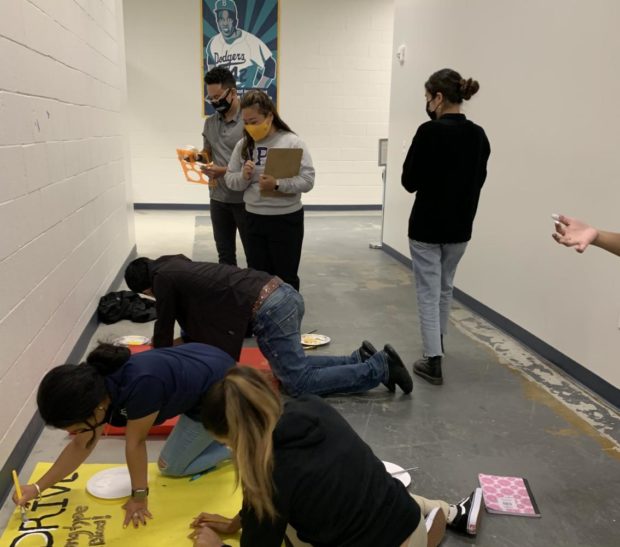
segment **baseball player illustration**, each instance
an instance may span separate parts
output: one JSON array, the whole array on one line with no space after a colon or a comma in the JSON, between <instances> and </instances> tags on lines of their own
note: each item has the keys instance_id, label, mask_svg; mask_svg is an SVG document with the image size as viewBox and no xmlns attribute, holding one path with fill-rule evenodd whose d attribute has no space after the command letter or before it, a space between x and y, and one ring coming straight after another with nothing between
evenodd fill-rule
<instances>
[{"instance_id":1,"label":"baseball player illustration","mask_svg":"<svg viewBox=\"0 0 620 547\"><path fill-rule=\"evenodd\" d=\"M216 0L213 11L219 32L210 39L206 47L206 53L207 71L217 66L222 66L231 71L237 82L237 86L239 90L255 88L267 89L275 77L276 73L276 63L269 48L263 41L253 34L239 28L239 20L237 6L234 0Z\"/></svg>"}]
</instances>

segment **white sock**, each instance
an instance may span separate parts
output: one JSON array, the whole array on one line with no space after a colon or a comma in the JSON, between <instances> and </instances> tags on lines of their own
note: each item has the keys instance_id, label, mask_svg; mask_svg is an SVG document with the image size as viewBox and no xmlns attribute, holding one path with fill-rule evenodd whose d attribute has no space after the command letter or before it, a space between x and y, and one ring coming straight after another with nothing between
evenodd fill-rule
<instances>
[{"instance_id":1,"label":"white sock","mask_svg":"<svg viewBox=\"0 0 620 547\"><path fill-rule=\"evenodd\" d=\"M454 505L449 505L449 509L447 519L447 523L450 524L453 522L456 517L458 513L457 507Z\"/></svg>"}]
</instances>

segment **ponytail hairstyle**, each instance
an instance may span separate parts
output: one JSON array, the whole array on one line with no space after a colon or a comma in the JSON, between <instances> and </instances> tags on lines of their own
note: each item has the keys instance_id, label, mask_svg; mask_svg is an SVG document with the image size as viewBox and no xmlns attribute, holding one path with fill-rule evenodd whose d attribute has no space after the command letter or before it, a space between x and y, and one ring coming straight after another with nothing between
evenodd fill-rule
<instances>
[{"instance_id":1,"label":"ponytail hairstyle","mask_svg":"<svg viewBox=\"0 0 620 547\"><path fill-rule=\"evenodd\" d=\"M89 354L86 362L79 365L67 364L55 367L46 374L40 383L37 394L37 403L40 414L45 424L57 428L65 428L78 423L86 423L94 414L95 410L108 395L104 378L122 366L130 357L130 351L125 347L99 343L98 347Z\"/></svg>"},{"instance_id":2,"label":"ponytail hairstyle","mask_svg":"<svg viewBox=\"0 0 620 547\"><path fill-rule=\"evenodd\" d=\"M270 112L273 116L273 120L272 125L278 129L288 132L293 133L290 127L281 119L271 98L264 92L260 90L250 90L244 94L241 99L240 106L241 110L256 105L260 114L267 116ZM244 141L241 153L242 157L245 161L251 160L252 154L255 147L255 141L248 132L244 130Z\"/></svg>"},{"instance_id":3,"label":"ponytail hairstyle","mask_svg":"<svg viewBox=\"0 0 620 547\"><path fill-rule=\"evenodd\" d=\"M449 103L456 104L460 104L465 100L469 100L480 88L479 83L471 78L467 79L462 78L459 73L451 69L445 68L432 74L424 85L427 92L433 97L440 91L444 97Z\"/></svg>"},{"instance_id":4,"label":"ponytail hairstyle","mask_svg":"<svg viewBox=\"0 0 620 547\"><path fill-rule=\"evenodd\" d=\"M131 356L130 350L125 346L111 344L100 342L97 347L88 354L86 362L91 365L104 376L111 374L117 370L128 361Z\"/></svg>"},{"instance_id":5,"label":"ponytail hairstyle","mask_svg":"<svg viewBox=\"0 0 620 547\"><path fill-rule=\"evenodd\" d=\"M251 368L239 366L229 370L224 378L212 386L203 398L202 405L202 420L204 427L217 438L225 439L235 455L237 473L237 484L241 483L244 495L244 502L252 508L261 522L265 517L275 521L277 514L273 501L274 494L273 473L273 432L282 413L282 404L279 396L267 382L261 374Z\"/></svg>"}]
</instances>

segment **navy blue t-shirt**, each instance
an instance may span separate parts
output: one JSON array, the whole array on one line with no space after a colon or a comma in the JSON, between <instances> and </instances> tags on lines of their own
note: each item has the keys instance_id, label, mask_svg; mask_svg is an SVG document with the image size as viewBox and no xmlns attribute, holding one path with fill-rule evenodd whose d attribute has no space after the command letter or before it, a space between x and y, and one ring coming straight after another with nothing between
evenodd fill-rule
<instances>
[{"instance_id":1,"label":"navy blue t-shirt","mask_svg":"<svg viewBox=\"0 0 620 547\"><path fill-rule=\"evenodd\" d=\"M225 374L235 363L234 359L225 352L215 347L199 343L189 343L178 346L151 350L134 355L119 369L105 378L106 387L111 399L112 416L109 422L116 426L123 426L130 420L139 419L158 411L155 425L180 414L185 414L196 421L200 419L200 400L213 384L223 378Z\"/></svg>"}]
</instances>

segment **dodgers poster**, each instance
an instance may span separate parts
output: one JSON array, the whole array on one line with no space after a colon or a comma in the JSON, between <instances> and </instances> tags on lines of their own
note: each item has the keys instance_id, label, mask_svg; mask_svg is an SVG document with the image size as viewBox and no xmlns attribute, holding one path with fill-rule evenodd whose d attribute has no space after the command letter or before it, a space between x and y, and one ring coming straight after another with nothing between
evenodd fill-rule
<instances>
[{"instance_id":1,"label":"dodgers poster","mask_svg":"<svg viewBox=\"0 0 620 547\"><path fill-rule=\"evenodd\" d=\"M217 66L224 66L232 72L237 81L237 87L240 97L248 89L263 89L276 103L277 97L277 41L278 19L278 0L202 0L203 54L203 97L207 96L204 75L209 70ZM209 115L213 113L212 107L205 101L204 114Z\"/></svg>"}]
</instances>

